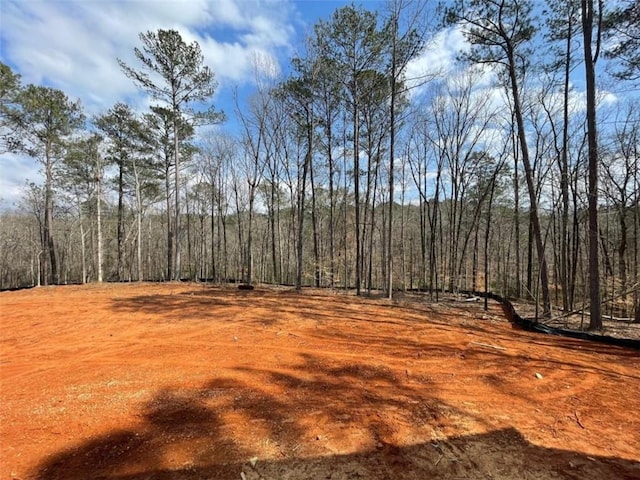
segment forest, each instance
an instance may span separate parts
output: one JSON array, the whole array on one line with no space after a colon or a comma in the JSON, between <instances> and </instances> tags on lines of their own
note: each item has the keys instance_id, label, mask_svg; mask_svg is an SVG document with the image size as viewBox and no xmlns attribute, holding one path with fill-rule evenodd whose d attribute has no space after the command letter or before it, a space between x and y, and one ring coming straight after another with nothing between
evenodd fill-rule
<instances>
[{"instance_id":1,"label":"forest","mask_svg":"<svg viewBox=\"0 0 640 480\"><path fill-rule=\"evenodd\" d=\"M220 282L265 283L352 289L359 295L420 288L436 300L441 291L482 290L534 303L541 317L557 312L588 311L591 329L600 329L605 316L640 322L639 260L640 236L640 104L636 93L640 70L640 2L567 1L542 3L528 0L455 0L439 6L436 19L427 14L428 1L389 0L376 11L350 4L312 26L301 52L282 73L256 59L254 90L248 98L234 98L235 111L222 113L212 102L218 83L197 42L187 42L178 30L145 31L133 49L138 63L119 62L123 74L153 99L147 112L120 101L98 116L86 117L81 104L59 89L24 83L8 65L0 63L0 156L15 151L33 158L42 167L43 182L28 182L19 206L0 212L0 289L85 282L190 280ZM420 55L448 30L461 31L469 47L461 52L454 72L414 68Z\"/></svg>"}]
</instances>

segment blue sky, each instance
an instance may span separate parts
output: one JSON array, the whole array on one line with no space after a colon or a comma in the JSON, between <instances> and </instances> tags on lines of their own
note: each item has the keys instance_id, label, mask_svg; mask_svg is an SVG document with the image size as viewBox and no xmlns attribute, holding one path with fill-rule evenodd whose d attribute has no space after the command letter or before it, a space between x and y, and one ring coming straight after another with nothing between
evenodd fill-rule
<instances>
[{"instance_id":1,"label":"blue sky","mask_svg":"<svg viewBox=\"0 0 640 480\"><path fill-rule=\"evenodd\" d=\"M329 19L334 10L352 2L340 0L0 0L0 60L21 75L23 84L45 85L63 90L72 99L79 99L89 117L103 112L119 101L123 101L142 111L150 102L120 70L116 59L121 59L133 67L139 66L133 54L134 47L140 46L139 33L162 28L179 30L187 42L199 41L206 62L215 72L219 85L213 100L215 106L232 116L234 108L232 91L237 88L241 102L251 88L255 77L254 68L255 62L275 66L281 73L286 70L290 58L302 49L301 41L319 19ZM38 163L24 156L5 154L0 160L0 208L6 208L19 200L26 179L40 184L42 177ZM439 47L427 53L412 65L413 70L452 62L461 41L461 35L442 37ZM384 0L364 0L356 3L370 10L384 10Z\"/></svg>"},{"instance_id":2,"label":"blue sky","mask_svg":"<svg viewBox=\"0 0 640 480\"><path fill-rule=\"evenodd\" d=\"M300 41L319 18L328 18L334 10L350 2L339 0L0 0L0 60L22 76L22 82L61 88L71 99L80 99L88 116L99 114L120 100L143 110L149 102L120 70L116 59L121 59L134 67L138 65L132 49L140 45L138 34L145 31L171 28L179 30L187 41L197 40L204 53L205 61L215 72L219 87L213 100L216 107L233 113L232 90L237 87L241 97L250 90L254 77L255 59L277 66L280 71L286 69L289 59L300 47ZM25 180L41 181L38 164L31 159L15 155L5 155L0 160L0 205L6 207L18 199ZM369 9L383 8L383 1L358 2Z\"/></svg>"},{"instance_id":3,"label":"blue sky","mask_svg":"<svg viewBox=\"0 0 640 480\"><path fill-rule=\"evenodd\" d=\"M22 76L22 82L61 88L71 99L79 99L89 117L103 112L119 101L127 102L142 112L150 102L120 70L116 59L121 59L135 68L139 65L133 54L134 47L140 46L139 33L159 29L178 29L188 42L198 41L205 57L205 61L215 72L219 85L213 100L214 105L232 117L234 108L232 91L237 88L241 102L253 86L255 63L268 64L282 72L286 70L291 57L302 49L301 40L319 19L329 19L334 10L352 2L341 0L0 0L0 60ZM467 45L458 29L440 30L431 40L424 52L408 66L408 76L420 77L425 71L450 71L458 51ZM19 200L26 179L41 183L40 166L32 159L23 156L6 154L0 157L0 209L9 207ZM355 3L371 10L385 10L385 0L363 0Z\"/></svg>"},{"instance_id":4,"label":"blue sky","mask_svg":"<svg viewBox=\"0 0 640 480\"><path fill-rule=\"evenodd\" d=\"M22 76L24 83L44 84L62 89L71 97L79 97L90 114L108 108L116 101L138 98L136 87L119 71L117 57L136 67L133 48L140 45L138 34L143 31L172 28L179 30L187 41L196 40L201 46L207 63L214 71L220 83L217 99L219 103L224 101L224 91L233 86L242 87L252 82L252 63L255 56L271 59L282 67L296 49L305 30L319 18L329 16L333 10L348 2L311 0L298 1L284 0L3 0L0 4L0 58ZM381 2L364 2L373 6Z\"/></svg>"}]
</instances>

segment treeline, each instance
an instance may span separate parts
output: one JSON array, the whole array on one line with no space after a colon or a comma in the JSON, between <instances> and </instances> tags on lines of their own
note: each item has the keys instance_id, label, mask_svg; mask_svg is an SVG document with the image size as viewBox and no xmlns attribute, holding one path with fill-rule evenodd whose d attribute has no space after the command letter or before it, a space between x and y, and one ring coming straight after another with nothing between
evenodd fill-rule
<instances>
[{"instance_id":1,"label":"treeline","mask_svg":"<svg viewBox=\"0 0 640 480\"><path fill-rule=\"evenodd\" d=\"M0 230L0 288L67 282L205 279L353 288L358 292L421 288L436 297L441 290L486 290L538 302L541 315L589 307L592 328L600 328L602 314L640 318L638 287L640 173L638 167L640 116L637 101L599 99L595 64L602 52L620 86L639 75L637 57L638 1L608 13L590 1L553 3L539 20L531 2L506 0L455 2L440 11L440 21L463 32L470 45L456 66L442 73L433 68L418 69L426 49L452 30L433 30L424 1L393 0L379 13L348 5L314 26L302 55L292 60L288 78L277 78L274 66L256 59L255 91L248 99L235 98L237 131L230 133L221 125L225 118L209 103L217 85L197 43L187 44L176 30L141 33L137 67L119 61L124 74L158 102L143 114L120 102L96 118L86 119L79 104L57 89L23 84L7 65L2 65L2 150L28 153L42 164L45 183L27 185L21 209L3 214ZM572 81L576 71L584 71L586 95L575 90ZM536 55L541 41L552 47L548 55Z\"/></svg>"}]
</instances>

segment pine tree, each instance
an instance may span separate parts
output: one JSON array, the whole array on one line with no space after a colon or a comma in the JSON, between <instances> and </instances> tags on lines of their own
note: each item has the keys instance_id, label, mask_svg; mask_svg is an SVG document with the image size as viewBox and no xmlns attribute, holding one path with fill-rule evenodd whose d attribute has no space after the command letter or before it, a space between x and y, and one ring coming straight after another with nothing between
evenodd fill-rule
<instances>
[{"instance_id":1,"label":"pine tree","mask_svg":"<svg viewBox=\"0 0 640 480\"><path fill-rule=\"evenodd\" d=\"M160 30L156 32L141 33L139 37L143 45L142 49L134 48L135 56L142 65L141 71L134 69L121 60L118 60L123 72L154 99L158 101L173 114L173 131L174 183L175 192L174 219L174 278L179 279L181 274L179 241L180 235L180 174L181 170L180 147L182 139L180 135L180 123L187 116L197 122L219 122L222 116L211 107L205 111L196 112L190 108L193 104L204 102L212 97L217 86L213 71L205 65L199 44L195 41L190 44L186 44L177 30ZM161 78L161 82L154 80L157 76Z\"/></svg>"},{"instance_id":2,"label":"pine tree","mask_svg":"<svg viewBox=\"0 0 640 480\"><path fill-rule=\"evenodd\" d=\"M52 232L53 220L54 176L58 161L64 156L65 142L73 132L84 124L84 116L79 102L71 102L63 91L47 87L28 85L16 97L17 108L14 113L19 148L42 164L44 169L45 183L44 187L45 205L42 240L43 250L49 254L42 266L42 278L45 285L50 281L59 282L54 236Z\"/></svg>"}]
</instances>

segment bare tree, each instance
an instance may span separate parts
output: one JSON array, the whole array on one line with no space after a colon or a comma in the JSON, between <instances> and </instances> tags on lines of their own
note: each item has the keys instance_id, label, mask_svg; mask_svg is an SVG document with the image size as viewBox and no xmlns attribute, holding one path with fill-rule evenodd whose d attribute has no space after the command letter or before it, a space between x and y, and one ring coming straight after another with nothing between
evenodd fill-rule
<instances>
[{"instance_id":1,"label":"bare tree","mask_svg":"<svg viewBox=\"0 0 640 480\"><path fill-rule=\"evenodd\" d=\"M531 52L529 43L535 31L532 21L532 3L528 0L472 0L468 2L457 0L452 7L447 9L445 17L448 22L460 24L473 47L467 55L470 60L476 63L495 66L505 75L508 83L516 121L520 151L530 202L532 230L538 256L544 315L551 315L551 304L546 256L539 218L533 169L531 163L522 106L521 89L522 76L528 64Z\"/></svg>"},{"instance_id":2,"label":"bare tree","mask_svg":"<svg viewBox=\"0 0 640 480\"><path fill-rule=\"evenodd\" d=\"M611 204L616 214L618 222L618 238L616 243L618 272L623 303L627 297L626 292L629 287L627 250L629 241L629 223L633 223L630 213L636 208L640 199L640 193L637 189L638 181L638 164L640 156L640 115L637 102L631 102L624 106L619 112L614 124L614 129L608 137L608 144L606 160L602 162L603 178L602 184L605 199ZM608 236L609 240L615 240Z\"/></svg>"},{"instance_id":3,"label":"bare tree","mask_svg":"<svg viewBox=\"0 0 640 480\"><path fill-rule=\"evenodd\" d=\"M254 72L256 87L256 91L249 99L247 112L243 112L240 108L236 93L236 114L240 120L242 131L242 146L245 153L241 156L240 167L248 188L248 222L247 235L242 245L244 261L243 270L245 274L243 280L250 285L253 281L253 229L254 209L259 186L263 178L263 174L266 167L265 150L270 137L267 133L268 121L268 115L273 101L272 94L276 78L276 68L268 58L254 58ZM236 190L236 200L238 197L239 190Z\"/></svg>"},{"instance_id":4,"label":"bare tree","mask_svg":"<svg viewBox=\"0 0 640 480\"><path fill-rule=\"evenodd\" d=\"M390 43L389 62L389 98L389 173L388 178L389 200L387 224L386 265L387 274L386 285L388 298L393 299L393 214L395 173L394 166L396 151L396 136L399 130L398 111L402 104L402 97L406 92L406 86L404 82L405 71L410 61L418 55L423 47L426 30L425 25L425 10L427 3L421 0L389 0L388 5L389 18L385 29Z\"/></svg>"}]
</instances>

